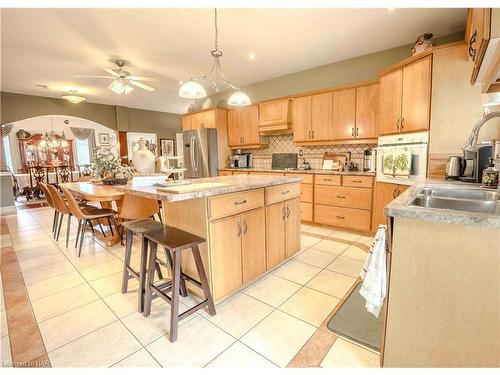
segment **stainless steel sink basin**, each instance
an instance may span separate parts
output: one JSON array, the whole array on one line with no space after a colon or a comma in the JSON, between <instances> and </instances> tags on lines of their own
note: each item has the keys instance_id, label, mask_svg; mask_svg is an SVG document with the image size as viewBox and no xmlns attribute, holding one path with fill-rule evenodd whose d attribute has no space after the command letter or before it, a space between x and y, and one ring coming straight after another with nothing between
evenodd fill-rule
<instances>
[{"instance_id":1,"label":"stainless steel sink basin","mask_svg":"<svg viewBox=\"0 0 500 375\"><path fill-rule=\"evenodd\" d=\"M447 209L461 211L477 212L500 215L500 193L493 191L486 191L481 189L465 188L456 188L448 189L442 188L424 187L418 191L416 197L411 200L408 204L410 205L428 208Z\"/></svg>"},{"instance_id":2,"label":"stainless steel sink basin","mask_svg":"<svg viewBox=\"0 0 500 375\"><path fill-rule=\"evenodd\" d=\"M492 200L470 200L452 199L440 198L429 196L418 196L409 202L410 205L418 206L427 208L448 209L461 211L478 212L500 215L500 202Z\"/></svg>"},{"instance_id":3,"label":"stainless steel sink basin","mask_svg":"<svg viewBox=\"0 0 500 375\"><path fill-rule=\"evenodd\" d=\"M442 198L446 198L478 200L500 200L500 193L493 191L487 191L480 189L463 188L451 189L425 187L421 189L417 192L417 195L422 195L435 197Z\"/></svg>"}]
</instances>

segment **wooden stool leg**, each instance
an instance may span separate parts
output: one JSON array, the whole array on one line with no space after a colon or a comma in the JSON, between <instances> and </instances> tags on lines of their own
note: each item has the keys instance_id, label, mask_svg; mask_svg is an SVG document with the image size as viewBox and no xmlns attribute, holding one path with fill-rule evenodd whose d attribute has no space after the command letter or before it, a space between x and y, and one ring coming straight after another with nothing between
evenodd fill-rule
<instances>
[{"instance_id":1,"label":"wooden stool leg","mask_svg":"<svg viewBox=\"0 0 500 375\"><path fill-rule=\"evenodd\" d=\"M122 294L127 293L129 276L128 268L130 265L132 248L133 238L133 232L128 230L126 232L126 238L125 255L122 280L122 285L121 290Z\"/></svg>"},{"instance_id":2,"label":"wooden stool leg","mask_svg":"<svg viewBox=\"0 0 500 375\"><path fill-rule=\"evenodd\" d=\"M140 262L139 277L138 300L138 312L141 313L144 311L145 289L146 280L147 266L147 261L148 245L149 241L144 237L142 238L141 249ZM154 282L154 279L151 281Z\"/></svg>"},{"instance_id":3,"label":"wooden stool leg","mask_svg":"<svg viewBox=\"0 0 500 375\"><path fill-rule=\"evenodd\" d=\"M212 297L210 290L208 281L203 264L201 256L199 249L198 244L193 244L192 251L198 273L200 278L200 282L206 299L207 299L208 311L211 316L215 315L216 312Z\"/></svg>"},{"instance_id":4,"label":"wooden stool leg","mask_svg":"<svg viewBox=\"0 0 500 375\"><path fill-rule=\"evenodd\" d=\"M182 267L180 267L180 295L183 297L187 297L188 295L184 276L183 275ZM169 264L171 271L173 268L173 264L171 252L166 248L164 248L165 255Z\"/></svg>"},{"instance_id":5,"label":"wooden stool leg","mask_svg":"<svg viewBox=\"0 0 500 375\"><path fill-rule=\"evenodd\" d=\"M145 287L144 308L143 314L145 317L149 316L151 312L152 294L152 290L150 285L154 283L154 277L156 258L157 248L157 244L151 241L150 244L149 260L148 265L146 283Z\"/></svg>"},{"instance_id":6,"label":"wooden stool leg","mask_svg":"<svg viewBox=\"0 0 500 375\"><path fill-rule=\"evenodd\" d=\"M172 281L171 303L170 326L170 332L169 337L171 342L175 342L177 338L178 325L179 319L179 304L180 270L180 261L181 263L180 251L174 251L173 258Z\"/></svg>"}]
</instances>

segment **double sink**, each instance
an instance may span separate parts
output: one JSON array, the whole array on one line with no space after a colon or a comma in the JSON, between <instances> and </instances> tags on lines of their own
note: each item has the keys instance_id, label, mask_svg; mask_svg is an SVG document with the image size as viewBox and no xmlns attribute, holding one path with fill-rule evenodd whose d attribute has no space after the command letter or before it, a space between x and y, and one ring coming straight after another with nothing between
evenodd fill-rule
<instances>
[{"instance_id":1,"label":"double sink","mask_svg":"<svg viewBox=\"0 0 500 375\"><path fill-rule=\"evenodd\" d=\"M428 187L423 187L417 191L416 197L411 200L408 205L423 207L427 208L444 209L462 211L477 212L489 214L500 215L500 192L494 191L488 191L478 188L450 188Z\"/></svg>"}]
</instances>

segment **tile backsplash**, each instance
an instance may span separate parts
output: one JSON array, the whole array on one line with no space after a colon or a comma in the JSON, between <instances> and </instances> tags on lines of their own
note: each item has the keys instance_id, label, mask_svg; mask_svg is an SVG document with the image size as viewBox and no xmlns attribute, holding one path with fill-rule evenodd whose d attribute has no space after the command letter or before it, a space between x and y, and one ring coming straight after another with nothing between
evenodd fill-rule
<instances>
[{"instance_id":1,"label":"tile backsplash","mask_svg":"<svg viewBox=\"0 0 500 375\"><path fill-rule=\"evenodd\" d=\"M310 146L302 146L294 143L292 135L277 135L269 137L269 146L265 148L249 150L253 155L253 167L258 168L271 168L271 158L273 153L297 153L303 149L304 156L298 158L299 167L303 158L310 163L312 169L320 169L322 164L322 157L325 152L335 152L339 153L346 152L351 152L351 159L355 162L362 166L364 150L371 147L375 147L375 144L338 145Z\"/></svg>"}]
</instances>

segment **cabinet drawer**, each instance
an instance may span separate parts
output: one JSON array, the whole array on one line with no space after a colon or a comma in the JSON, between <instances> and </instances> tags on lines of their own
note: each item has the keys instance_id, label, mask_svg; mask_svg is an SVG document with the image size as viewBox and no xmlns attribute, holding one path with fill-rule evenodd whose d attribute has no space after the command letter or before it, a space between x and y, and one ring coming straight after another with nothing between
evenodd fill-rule
<instances>
[{"instance_id":1,"label":"cabinet drawer","mask_svg":"<svg viewBox=\"0 0 500 375\"><path fill-rule=\"evenodd\" d=\"M341 187L317 185L314 192L315 198L314 203L319 204L338 206L352 208L371 210L372 201L372 189L360 189L348 187Z\"/></svg>"},{"instance_id":2,"label":"cabinet drawer","mask_svg":"<svg viewBox=\"0 0 500 375\"><path fill-rule=\"evenodd\" d=\"M235 175L247 175L250 173L247 171L233 171L232 174Z\"/></svg>"},{"instance_id":3,"label":"cabinet drawer","mask_svg":"<svg viewBox=\"0 0 500 375\"><path fill-rule=\"evenodd\" d=\"M345 186L354 187L371 188L373 184L373 177L371 176L362 176L348 175L344 175L342 178L342 185Z\"/></svg>"},{"instance_id":4,"label":"cabinet drawer","mask_svg":"<svg viewBox=\"0 0 500 375\"><path fill-rule=\"evenodd\" d=\"M299 173L285 173L285 176L297 177L301 177L302 179L301 183L306 184L313 184L313 179L314 175L313 174Z\"/></svg>"},{"instance_id":5,"label":"cabinet drawer","mask_svg":"<svg viewBox=\"0 0 500 375\"><path fill-rule=\"evenodd\" d=\"M341 175L326 175L316 174L315 177L315 184L327 185L331 185L340 186L341 184Z\"/></svg>"},{"instance_id":6,"label":"cabinet drawer","mask_svg":"<svg viewBox=\"0 0 500 375\"><path fill-rule=\"evenodd\" d=\"M274 186L266 188L266 205L275 203L300 196L300 183L296 183L286 184Z\"/></svg>"},{"instance_id":7,"label":"cabinet drawer","mask_svg":"<svg viewBox=\"0 0 500 375\"><path fill-rule=\"evenodd\" d=\"M301 220L303 221L312 222L313 220L313 204L311 203L302 202L300 203L301 213Z\"/></svg>"},{"instance_id":8,"label":"cabinet drawer","mask_svg":"<svg viewBox=\"0 0 500 375\"><path fill-rule=\"evenodd\" d=\"M313 185L307 184L303 184L302 182L301 187L301 191L300 200L301 202L305 202L312 203L313 201Z\"/></svg>"},{"instance_id":9,"label":"cabinet drawer","mask_svg":"<svg viewBox=\"0 0 500 375\"><path fill-rule=\"evenodd\" d=\"M252 209L264 206L264 189L255 189L257 190L252 190L217 196L208 198L209 216L210 220L229 216Z\"/></svg>"},{"instance_id":10,"label":"cabinet drawer","mask_svg":"<svg viewBox=\"0 0 500 375\"><path fill-rule=\"evenodd\" d=\"M218 174L220 175L218 176L226 176L231 175L234 173L231 171L219 170Z\"/></svg>"},{"instance_id":11,"label":"cabinet drawer","mask_svg":"<svg viewBox=\"0 0 500 375\"><path fill-rule=\"evenodd\" d=\"M349 208L345 208L315 204L314 207L314 222L316 223L339 227L360 231L368 232L370 229L370 220L371 212L369 211Z\"/></svg>"},{"instance_id":12,"label":"cabinet drawer","mask_svg":"<svg viewBox=\"0 0 500 375\"><path fill-rule=\"evenodd\" d=\"M252 171L248 173L252 175L270 176L283 176L284 174L285 173L275 172L252 172Z\"/></svg>"}]
</instances>

